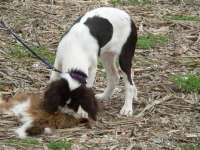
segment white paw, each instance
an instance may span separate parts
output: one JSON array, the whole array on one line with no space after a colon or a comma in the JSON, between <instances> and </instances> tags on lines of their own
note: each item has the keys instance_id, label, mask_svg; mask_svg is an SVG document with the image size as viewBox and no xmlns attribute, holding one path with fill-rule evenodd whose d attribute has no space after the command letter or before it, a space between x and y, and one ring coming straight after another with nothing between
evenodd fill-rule
<instances>
[{"instance_id":1,"label":"white paw","mask_svg":"<svg viewBox=\"0 0 200 150\"><path fill-rule=\"evenodd\" d=\"M131 117L133 115L133 111L132 106L123 106L120 112L120 115L127 116L127 117Z\"/></svg>"},{"instance_id":2,"label":"white paw","mask_svg":"<svg viewBox=\"0 0 200 150\"><path fill-rule=\"evenodd\" d=\"M15 130L15 132L18 136L19 139L26 139L27 138L27 134L25 132L22 128L17 128L19 129Z\"/></svg>"},{"instance_id":3,"label":"white paw","mask_svg":"<svg viewBox=\"0 0 200 150\"><path fill-rule=\"evenodd\" d=\"M81 106L79 106L77 113L78 114L82 117L87 118L88 118L88 113L87 112L83 110Z\"/></svg>"},{"instance_id":4,"label":"white paw","mask_svg":"<svg viewBox=\"0 0 200 150\"><path fill-rule=\"evenodd\" d=\"M47 128L44 129L44 134L51 134L52 133L51 129L47 127Z\"/></svg>"},{"instance_id":5,"label":"white paw","mask_svg":"<svg viewBox=\"0 0 200 150\"><path fill-rule=\"evenodd\" d=\"M95 97L99 100L107 100L109 98L102 93L100 94L96 94Z\"/></svg>"}]
</instances>

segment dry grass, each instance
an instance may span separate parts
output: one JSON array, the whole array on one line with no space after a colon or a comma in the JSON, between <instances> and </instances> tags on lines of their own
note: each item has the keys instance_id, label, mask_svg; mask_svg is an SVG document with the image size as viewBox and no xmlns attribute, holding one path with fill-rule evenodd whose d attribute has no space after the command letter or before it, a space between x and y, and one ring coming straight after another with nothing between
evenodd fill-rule
<instances>
[{"instance_id":1,"label":"dry grass","mask_svg":"<svg viewBox=\"0 0 200 150\"><path fill-rule=\"evenodd\" d=\"M104 149L117 150L125 149L129 150L134 149L180 149L185 146L190 145L200 145L200 97L193 93L186 93L178 91L170 76L177 73L183 74L190 72L200 72L200 68L193 65L186 65L187 62L199 61L200 57L200 21L183 21L169 20L163 16L182 14L194 16L200 16L199 11L200 3L196 1L192 3L176 0L170 1L164 0L154 1L153 5L137 6L130 5L128 6L105 4L104 1L75 1L53 0L51 4L48 0L38 1L16 1L6 0L0 2L0 17L10 28L30 45L38 45L47 48L55 53L56 47L62 34L73 24L74 20L87 11L102 6L110 6L117 7L129 13L135 22L140 36L149 32L165 35L168 34L169 38L166 45L162 47L157 46L146 50L142 49L136 49L135 57L150 63L149 67L133 65L134 75L134 80L139 92L139 100L133 102L135 115L130 118L123 117L118 114L124 102L124 86L122 78L118 86L117 91L109 101L101 102L102 106L102 110L98 115L98 121L93 123L93 129L89 130L79 126L72 129L56 130L51 136L43 136L33 137L42 144L38 146L29 146L29 149L47 149L47 143L53 140L65 139L73 143L72 149ZM0 87L4 99L7 99L16 93L26 91L33 91L42 96L51 72L38 60L33 58L25 58L21 60L10 58L8 45L19 45L14 38L0 26ZM27 149L27 145L8 143L8 139L14 139L15 137L13 130L19 125L14 118L9 118L1 115L0 128L0 148L9 149ZM105 88L104 69L98 69L96 80L94 87L96 93L102 92ZM39 64L39 67L33 67L33 64Z\"/></svg>"}]
</instances>

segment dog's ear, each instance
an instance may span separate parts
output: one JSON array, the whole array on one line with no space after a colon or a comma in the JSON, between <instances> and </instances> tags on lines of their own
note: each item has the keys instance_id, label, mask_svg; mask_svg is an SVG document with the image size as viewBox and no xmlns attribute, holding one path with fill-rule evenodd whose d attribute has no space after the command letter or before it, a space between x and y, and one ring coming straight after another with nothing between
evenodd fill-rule
<instances>
[{"instance_id":1,"label":"dog's ear","mask_svg":"<svg viewBox=\"0 0 200 150\"><path fill-rule=\"evenodd\" d=\"M68 105L68 107L73 109L76 113L80 105L83 109L84 110L88 113L93 120L95 120L97 119L96 115L97 117L97 113L99 110L99 106L98 102L95 97L95 95L92 89L85 86L86 85L81 85L81 86L72 91L71 92L71 101Z\"/></svg>"},{"instance_id":2,"label":"dog's ear","mask_svg":"<svg viewBox=\"0 0 200 150\"><path fill-rule=\"evenodd\" d=\"M90 88L85 87L84 90L82 97L81 103L81 107L90 115L93 120L96 120L97 118L97 113L99 110L99 104L95 97L95 95L92 89Z\"/></svg>"},{"instance_id":3,"label":"dog's ear","mask_svg":"<svg viewBox=\"0 0 200 150\"><path fill-rule=\"evenodd\" d=\"M51 83L50 84L44 94L44 103L45 109L47 112L52 114L53 113L57 111L59 106L65 106L66 102L69 98L70 94L69 85L68 87L68 82L66 80L61 78L61 79L54 81Z\"/></svg>"}]
</instances>

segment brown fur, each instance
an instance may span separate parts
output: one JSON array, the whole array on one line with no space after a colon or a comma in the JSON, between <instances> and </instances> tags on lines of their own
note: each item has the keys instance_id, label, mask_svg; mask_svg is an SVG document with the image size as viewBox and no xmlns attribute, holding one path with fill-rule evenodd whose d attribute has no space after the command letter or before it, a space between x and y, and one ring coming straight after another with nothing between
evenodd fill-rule
<instances>
[{"instance_id":1,"label":"brown fur","mask_svg":"<svg viewBox=\"0 0 200 150\"><path fill-rule=\"evenodd\" d=\"M95 97L95 95L92 89L85 86L87 85L83 84L79 86L79 87L71 91L70 91L68 82L64 79L61 78L61 79L54 81L49 85L44 94L44 102L45 110L50 113L53 113L57 111L59 107L63 107L66 105L69 107L67 108L73 109L76 113L80 105L85 111L86 111L93 120L97 120L97 114L99 110L99 104ZM71 99L71 101L70 103L66 104L69 99Z\"/></svg>"},{"instance_id":2,"label":"brown fur","mask_svg":"<svg viewBox=\"0 0 200 150\"><path fill-rule=\"evenodd\" d=\"M1 113L2 109L7 110L9 110L9 108L16 104L21 102L21 103L25 101L26 101L29 96L32 98L37 98L38 96L37 95L33 93L34 94L25 93L27 94L19 94L11 98L7 101L3 103L0 104L0 111Z\"/></svg>"},{"instance_id":3,"label":"brown fur","mask_svg":"<svg viewBox=\"0 0 200 150\"><path fill-rule=\"evenodd\" d=\"M70 128L76 126L81 123L85 123L85 124L87 128L91 128L91 125L88 119L86 118L76 118L73 116L61 113L60 111L56 111L55 113L51 114L47 113L44 108L44 103L36 94L32 93L30 94L23 94L17 95L12 98L6 102L0 104L0 111L7 110L8 112L10 108L15 105L19 103L25 102L28 99L30 99L30 105L26 113L28 113L32 119L32 125L26 129L26 133L29 135L35 135L43 133L45 128L56 129Z\"/></svg>"}]
</instances>

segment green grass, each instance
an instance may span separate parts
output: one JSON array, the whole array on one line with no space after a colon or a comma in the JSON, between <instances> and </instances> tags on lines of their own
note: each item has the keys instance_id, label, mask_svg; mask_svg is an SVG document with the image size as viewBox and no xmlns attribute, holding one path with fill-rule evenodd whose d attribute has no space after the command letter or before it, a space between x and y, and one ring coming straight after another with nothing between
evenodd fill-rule
<instances>
[{"instance_id":1,"label":"green grass","mask_svg":"<svg viewBox=\"0 0 200 150\"><path fill-rule=\"evenodd\" d=\"M11 2L11 0L1 0L1 2Z\"/></svg>"},{"instance_id":2,"label":"green grass","mask_svg":"<svg viewBox=\"0 0 200 150\"><path fill-rule=\"evenodd\" d=\"M146 35L142 35L138 36L138 39L136 47L139 48L146 49L150 49L148 48L153 47L160 46L158 47L164 46L168 39L168 35L164 36L160 34L156 35L152 34L153 33L149 33Z\"/></svg>"},{"instance_id":3,"label":"green grass","mask_svg":"<svg viewBox=\"0 0 200 150\"><path fill-rule=\"evenodd\" d=\"M22 23L28 21L29 18L27 17L22 16L24 17L21 16L19 17L20 16L16 16L18 17L15 17L14 21L17 23Z\"/></svg>"},{"instance_id":4,"label":"green grass","mask_svg":"<svg viewBox=\"0 0 200 150\"><path fill-rule=\"evenodd\" d=\"M190 21L199 21L200 20L199 17L193 16L177 15L172 15L174 16L168 16L167 18L175 20L179 20Z\"/></svg>"},{"instance_id":5,"label":"green grass","mask_svg":"<svg viewBox=\"0 0 200 150\"><path fill-rule=\"evenodd\" d=\"M98 60L97 64L97 68L102 69L103 67L102 63Z\"/></svg>"},{"instance_id":6,"label":"green grass","mask_svg":"<svg viewBox=\"0 0 200 150\"><path fill-rule=\"evenodd\" d=\"M148 62L143 60L136 57L135 56L132 62L132 64L138 66L143 67L147 67L152 65L152 64Z\"/></svg>"},{"instance_id":7,"label":"green grass","mask_svg":"<svg viewBox=\"0 0 200 150\"><path fill-rule=\"evenodd\" d=\"M110 0L108 1L112 4L117 4L128 5L129 4L138 5L151 4L151 0L142 0L141 2L138 0L129 0L129 2L128 3L123 1L124 0Z\"/></svg>"},{"instance_id":8,"label":"green grass","mask_svg":"<svg viewBox=\"0 0 200 150\"><path fill-rule=\"evenodd\" d=\"M189 67L192 66L200 67L200 61L195 61L197 62L186 62L185 65Z\"/></svg>"},{"instance_id":9,"label":"green grass","mask_svg":"<svg viewBox=\"0 0 200 150\"><path fill-rule=\"evenodd\" d=\"M123 1L121 0L110 0L108 1L112 4L123 4Z\"/></svg>"},{"instance_id":10,"label":"green grass","mask_svg":"<svg viewBox=\"0 0 200 150\"><path fill-rule=\"evenodd\" d=\"M10 45L8 46L7 44L7 47L9 51L10 56L13 58L18 59L35 58L36 58L32 53L23 46L19 45ZM53 64L55 60L55 57L56 55L48 49L43 47L37 46L31 46L31 49L35 52L41 57L47 61L51 64Z\"/></svg>"},{"instance_id":11,"label":"green grass","mask_svg":"<svg viewBox=\"0 0 200 150\"><path fill-rule=\"evenodd\" d=\"M185 2L194 2L194 0L182 0Z\"/></svg>"},{"instance_id":12,"label":"green grass","mask_svg":"<svg viewBox=\"0 0 200 150\"><path fill-rule=\"evenodd\" d=\"M58 141L52 141L47 145L49 149L54 150L61 150L65 149L65 150L70 148L72 145L72 143L70 142L66 142L65 140L62 140ZM23 139L25 140L17 139L11 139L7 142L10 144L14 143L14 144L18 143L16 144L21 144L32 145L37 146L41 144L36 140L34 139Z\"/></svg>"},{"instance_id":13,"label":"green grass","mask_svg":"<svg viewBox=\"0 0 200 150\"><path fill-rule=\"evenodd\" d=\"M3 87L1 83L0 86L0 91L3 91Z\"/></svg>"},{"instance_id":14,"label":"green grass","mask_svg":"<svg viewBox=\"0 0 200 150\"><path fill-rule=\"evenodd\" d=\"M65 140L61 140L59 141L52 141L47 145L49 149L56 150L69 149L72 145L72 143L70 142L66 142Z\"/></svg>"},{"instance_id":15,"label":"green grass","mask_svg":"<svg viewBox=\"0 0 200 150\"><path fill-rule=\"evenodd\" d=\"M142 0L141 2L137 0L131 0L131 2L135 5L139 5L143 4L141 5L147 4L151 4L151 0Z\"/></svg>"},{"instance_id":16,"label":"green grass","mask_svg":"<svg viewBox=\"0 0 200 150\"><path fill-rule=\"evenodd\" d=\"M10 143L20 143L30 145L39 145L39 142L37 140L31 139L26 139L22 140L18 139L12 140L14 139L11 139L7 142Z\"/></svg>"},{"instance_id":17,"label":"green grass","mask_svg":"<svg viewBox=\"0 0 200 150\"><path fill-rule=\"evenodd\" d=\"M196 146L191 145L189 146L188 146L184 147L186 146L182 147L182 150L200 150L200 146Z\"/></svg>"},{"instance_id":18,"label":"green grass","mask_svg":"<svg viewBox=\"0 0 200 150\"><path fill-rule=\"evenodd\" d=\"M135 57L134 58L132 62L133 65L143 67L147 67L152 65L152 64L139 58ZM102 69L103 67L102 63L98 60L97 67L97 68ZM118 68L119 65L119 62L117 61L116 60L115 64Z\"/></svg>"},{"instance_id":19,"label":"green grass","mask_svg":"<svg viewBox=\"0 0 200 150\"><path fill-rule=\"evenodd\" d=\"M173 75L172 78L173 81L179 88L184 90L188 92L194 92L200 95L200 73L194 74L189 74L189 72L186 76L182 76L179 74Z\"/></svg>"}]
</instances>

